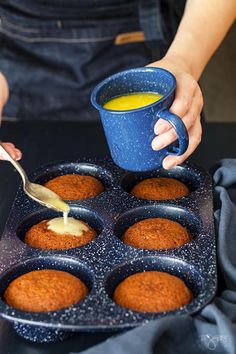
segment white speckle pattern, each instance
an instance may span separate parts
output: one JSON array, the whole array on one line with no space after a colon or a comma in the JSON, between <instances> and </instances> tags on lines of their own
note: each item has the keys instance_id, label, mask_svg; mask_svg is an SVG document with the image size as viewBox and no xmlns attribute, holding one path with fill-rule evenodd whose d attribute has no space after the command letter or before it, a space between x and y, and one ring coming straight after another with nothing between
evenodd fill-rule
<instances>
[{"instance_id":1,"label":"white speckle pattern","mask_svg":"<svg viewBox=\"0 0 236 354\"><path fill-rule=\"evenodd\" d=\"M84 160L54 164L41 168L32 175L30 179L42 184L55 176L70 173L90 174L100 179L105 187L105 191L97 197L84 200L69 202L71 209L71 216L79 218L85 221L98 232L97 238L85 246L67 250L41 250L28 247L23 241L25 232L34 224L42 220L59 216L57 212L43 208L26 196L20 187L0 242L0 315L13 322L18 333L27 339L38 342L47 342L64 339L70 332L81 331L107 331L131 328L143 323L168 315L192 314L198 311L210 301L215 294L217 281L216 264L215 235L213 213L212 188L210 175L200 168L187 163L170 171L163 170L141 173L128 173L120 169L110 160ZM29 271L44 268L51 268L68 271L77 276L86 283L90 290L88 296L78 304L59 311L44 313L32 313L19 311L6 305L3 299L4 291L11 280ZM159 313L143 313L125 309L115 304L112 300L113 291L120 281L129 275L144 270L162 270L178 276L183 279L193 292L194 298L190 304L174 311ZM140 219L161 216L178 221L187 227L193 236L193 241L177 249L154 251L136 249L122 243L119 238L127 227ZM164 176L174 177L186 183L192 192L189 196L169 201L148 201L138 199L128 193L134 184L142 178Z\"/></svg>"}]
</instances>

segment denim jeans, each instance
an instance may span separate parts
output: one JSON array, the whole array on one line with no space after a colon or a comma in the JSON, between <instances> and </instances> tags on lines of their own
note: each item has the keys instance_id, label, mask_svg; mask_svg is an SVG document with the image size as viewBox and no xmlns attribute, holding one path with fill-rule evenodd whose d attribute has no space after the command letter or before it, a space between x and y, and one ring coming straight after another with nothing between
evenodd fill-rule
<instances>
[{"instance_id":1,"label":"denim jeans","mask_svg":"<svg viewBox=\"0 0 236 354\"><path fill-rule=\"evenodd\" d=\"M127 15L122 4L118 6L111 16L101 16L102 12L99 6L99 16L94 16L94 10L90 12L92 16L77 16L47 17L35 16L35 7L27 8L27 11L17 11L14 7L0 6L0 70L7 78L10 89L10 95L9 100L4 110L4 116L13 117L19 120L68 120L90 121L98 119L97 113L90 103L90 94L92 89L97 83L113 73L130 68L144 66L162 56L167 48L162 30L159 1L155 0L140 0L133 12L127 9ZM118 34L143 31L145 35L145 41L127 43L120 45L115 45L115 39ZM30 0L20 2L20 4L27 5ZM30 11L34 14L29 16Z\"/></svg>"}]
</instances>

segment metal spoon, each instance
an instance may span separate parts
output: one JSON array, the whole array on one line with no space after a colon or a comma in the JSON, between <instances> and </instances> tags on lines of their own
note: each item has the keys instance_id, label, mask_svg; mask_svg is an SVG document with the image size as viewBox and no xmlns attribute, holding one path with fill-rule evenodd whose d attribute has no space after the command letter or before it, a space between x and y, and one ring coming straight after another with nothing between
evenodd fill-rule
<instances>
[{"instance_id":1,"label":"metal spoon","mask_svg":"<svg viewBox=\"0 0 236 354\"><path fill-rule=\"evenodd\" d=\"M2 143L0 141L0 147L3 151L6 156L6 159L14 166L21 176L23 183L23 187L24 191L28 196L42 205L60 212L67 213L68 215L69 209L69 205L64 202L58 195L49 189L39 184L33 183L30 182L26 174L26 173L20 164L15 160L14 160L4 147Z\"/></svg>"}]
</instances>

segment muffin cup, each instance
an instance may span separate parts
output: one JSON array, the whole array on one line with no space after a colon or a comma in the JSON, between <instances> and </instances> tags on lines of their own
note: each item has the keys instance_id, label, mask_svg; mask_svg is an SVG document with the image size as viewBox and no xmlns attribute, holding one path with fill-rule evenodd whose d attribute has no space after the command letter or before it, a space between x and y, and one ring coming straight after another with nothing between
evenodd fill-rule
<instances>
[{"instance_id":1,"label":"muffin cup","mask_svg":"<svg viewBox=\"0 0 236 354\"><path fill-rule=\"evenodd\" d=\"M187 186L191 194L199 188L201 184L201 178L198 172L191 168L186 168L186 166L178 166L170 170L161 170L145 172L133 173L127 173L121 180L121 186L125 192L130 193L133 187L138 183L146 179L151 178L160 178L158 177L171 178L176 179L181 182ZM174 198L174 200L189 197L187 196L179 198ZM133 196L138 199L140 198ZM170 199L166 199L169 201Z\"/></svg>"},{"instance_id":2,"label":"muffin cup","mask_svg":"<svg viewBox=\"0 0 236 354\"><path fill-rule=\"evenodd\" d=\"M16 230L16 234L23 243L24 239L27 232L32 226L37 224L44 220L49 220L58 217L62 217L62 214L53 210L47 209L42 209L31 214L22 220L18 226ZM91 228L95 230L97 234L96 235L95 239L79 247L83 247L94 241L103 231L103 222L101 218L92 210L86 208L72 207L68 216L83 221L88 224ZM53 251L58 251L57 249ZM45 249L41 249L42 251ZM70 249L72 248L67 248Z\"/></svg>"},{"instance_id":3,"label":"muffin cup","mask_svg":"<svg viewBox=\"0 0 236 354\"><path fill-rule=\"evenodd\" d=\"M87 287L90 293L93 289L94 278L92 270L85 265L72 258L54 257L42 257L38 258L28 259L23 263L17 264L9 269L0 276L0 307L5 307L5 318L13 320L13 327L19 335L31 341L40 343L53 342L63 340L72 335L71 330L64 331L58 328L57 319L61 317L68 317L76 311L83 307L83 303L85 302L88 295L78 303L70 306L70 307L55 311L43 312L28 312L19 310L7 305L3 297L4 292L10 283L15 279L22 275L30 272L34 270L51 269L65 271L79 278ZM55 322L50 325L47 324L49 318ZM46 323L46 326L37 325L37 322ZM26 318L22 321L22 315ZM14 320L16 317L20 321Z\"/></svg>"},{"instance_id":4,"label":"muffin cup","mask_svg":"<svg viewBox=\"0 0 236 354\"><path fill-rule=\"evenodd\" d=\"M193 267L189 264L179 259L166 256L162 256L158 257L142 257L129 262L126 262L120 265L113 270L108 275L105 281L105 288L108 295L113 300L113 294L117 286L125 279L131 275L142 272L153 271L165 272L169 274L177 277L184 281L184 282L191 291L193 295L193 299L190 303L175 310L157 313L146 313L140 312L143 316L151 317L155 316L155 318L163 317L167 312L171 312L177 314L182 314L195 312L196 303L198 303L204 293L204 281L201 274L196 267ZM129 310L135 313L140 311Z\"/></svg>"},{"instance_id":5,"label":"muffin cup","mask_svg":"<svg viewBox=\"0 0 236 354\"><path fill-rule=\"evenodd\" d=\"M161 204L159 205L150 205L142 206L129 210L121 215L117 220L114 229L114 234L120 239L123 235L126 230L131 226L142 220L153 218L162 218L173 221L177 222L181 225L186 228L190 235L192 240L189 242L193 242L200 233L201 231L202 223L200 219L193 213L183 208L171 205L165 204ZM184 247L185 245L179 246Z\"/></svg>"},{"instance_id":6,"label":"muffin cup","mask_svg":"<svg viewBox=\"0 0 236 354\"><path fill-rule=\"evenodd\" d=\"M74 174L90 176L95 178L99 180L103 184L104 188L103 192L94 197L82 199L81 200L91 199L96 198L108 190L108 191L112 188L113 182L113 177L110 171L105 168L95 164L84 161L85 162L65 162L58 165L52 164L54 165L47 165L43 172L39 172L33 179L35 183L44 184L50 180L56 177L61 176L68 174ZM70 202L74 203L77 202L73 200Z\"/></svg>"}]
</instances>

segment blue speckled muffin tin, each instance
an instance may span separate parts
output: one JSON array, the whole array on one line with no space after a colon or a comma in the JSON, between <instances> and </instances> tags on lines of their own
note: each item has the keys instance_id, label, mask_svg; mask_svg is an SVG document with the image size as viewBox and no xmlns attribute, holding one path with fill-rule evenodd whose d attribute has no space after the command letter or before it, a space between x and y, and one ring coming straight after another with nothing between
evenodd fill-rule
<instances>
[{"instance_id":1,"label":"blue speckled muffin tin","mask_svg":"<svg viewBox=\"0 0 236 354\"><path fill-rule=\"evenodd\" d=\"M0 242L0 315L13 322L16 330L19 334L32 341L47 342L63 339L72 332L81 331L101 331L122 330L134 327L142 323L168 315L194 314L211 300L215 293L217 284L215 238L211 179L208 173L198 167L187 164L177 167L169 172L164 170L141 173L129 173L120 169L109 160L84 160L54 164L42 167L31 176L31 180L42 184L56 176L71 173L85 174L95 176L103 182L106 190L97 197L84 200L69 202L71 209L70 215L85 221L98 232L96 239L84 246L67 250L42 250L29 247L23 241L25 233L31 226L43 220L61 215L56 212L42 207L27 197L20 186ZM32 313L20 311L10 307L3 301L3 293L9 283L20 275L33 270L48 268L68 271L83 280L90 290L88 296L78 304L59 311L44 313ZM142 313L123 308L115 304L112 299L113 292L118 283L131 274L146 270L156 270L168 272L183 279L194 295L193 301L187 305L174 311L158 313ZM193 237L192 242L176 249L155 251L136 249L121 242L120 237L126 228L138 221L150 217L162 217L177 221L188 228ZM168 201L148 201L139 199L129 194L130 189L141 179L157 176L167 176L177 178L188 186L191 191L190 196Z\"/></svg>"}]
</instances>

